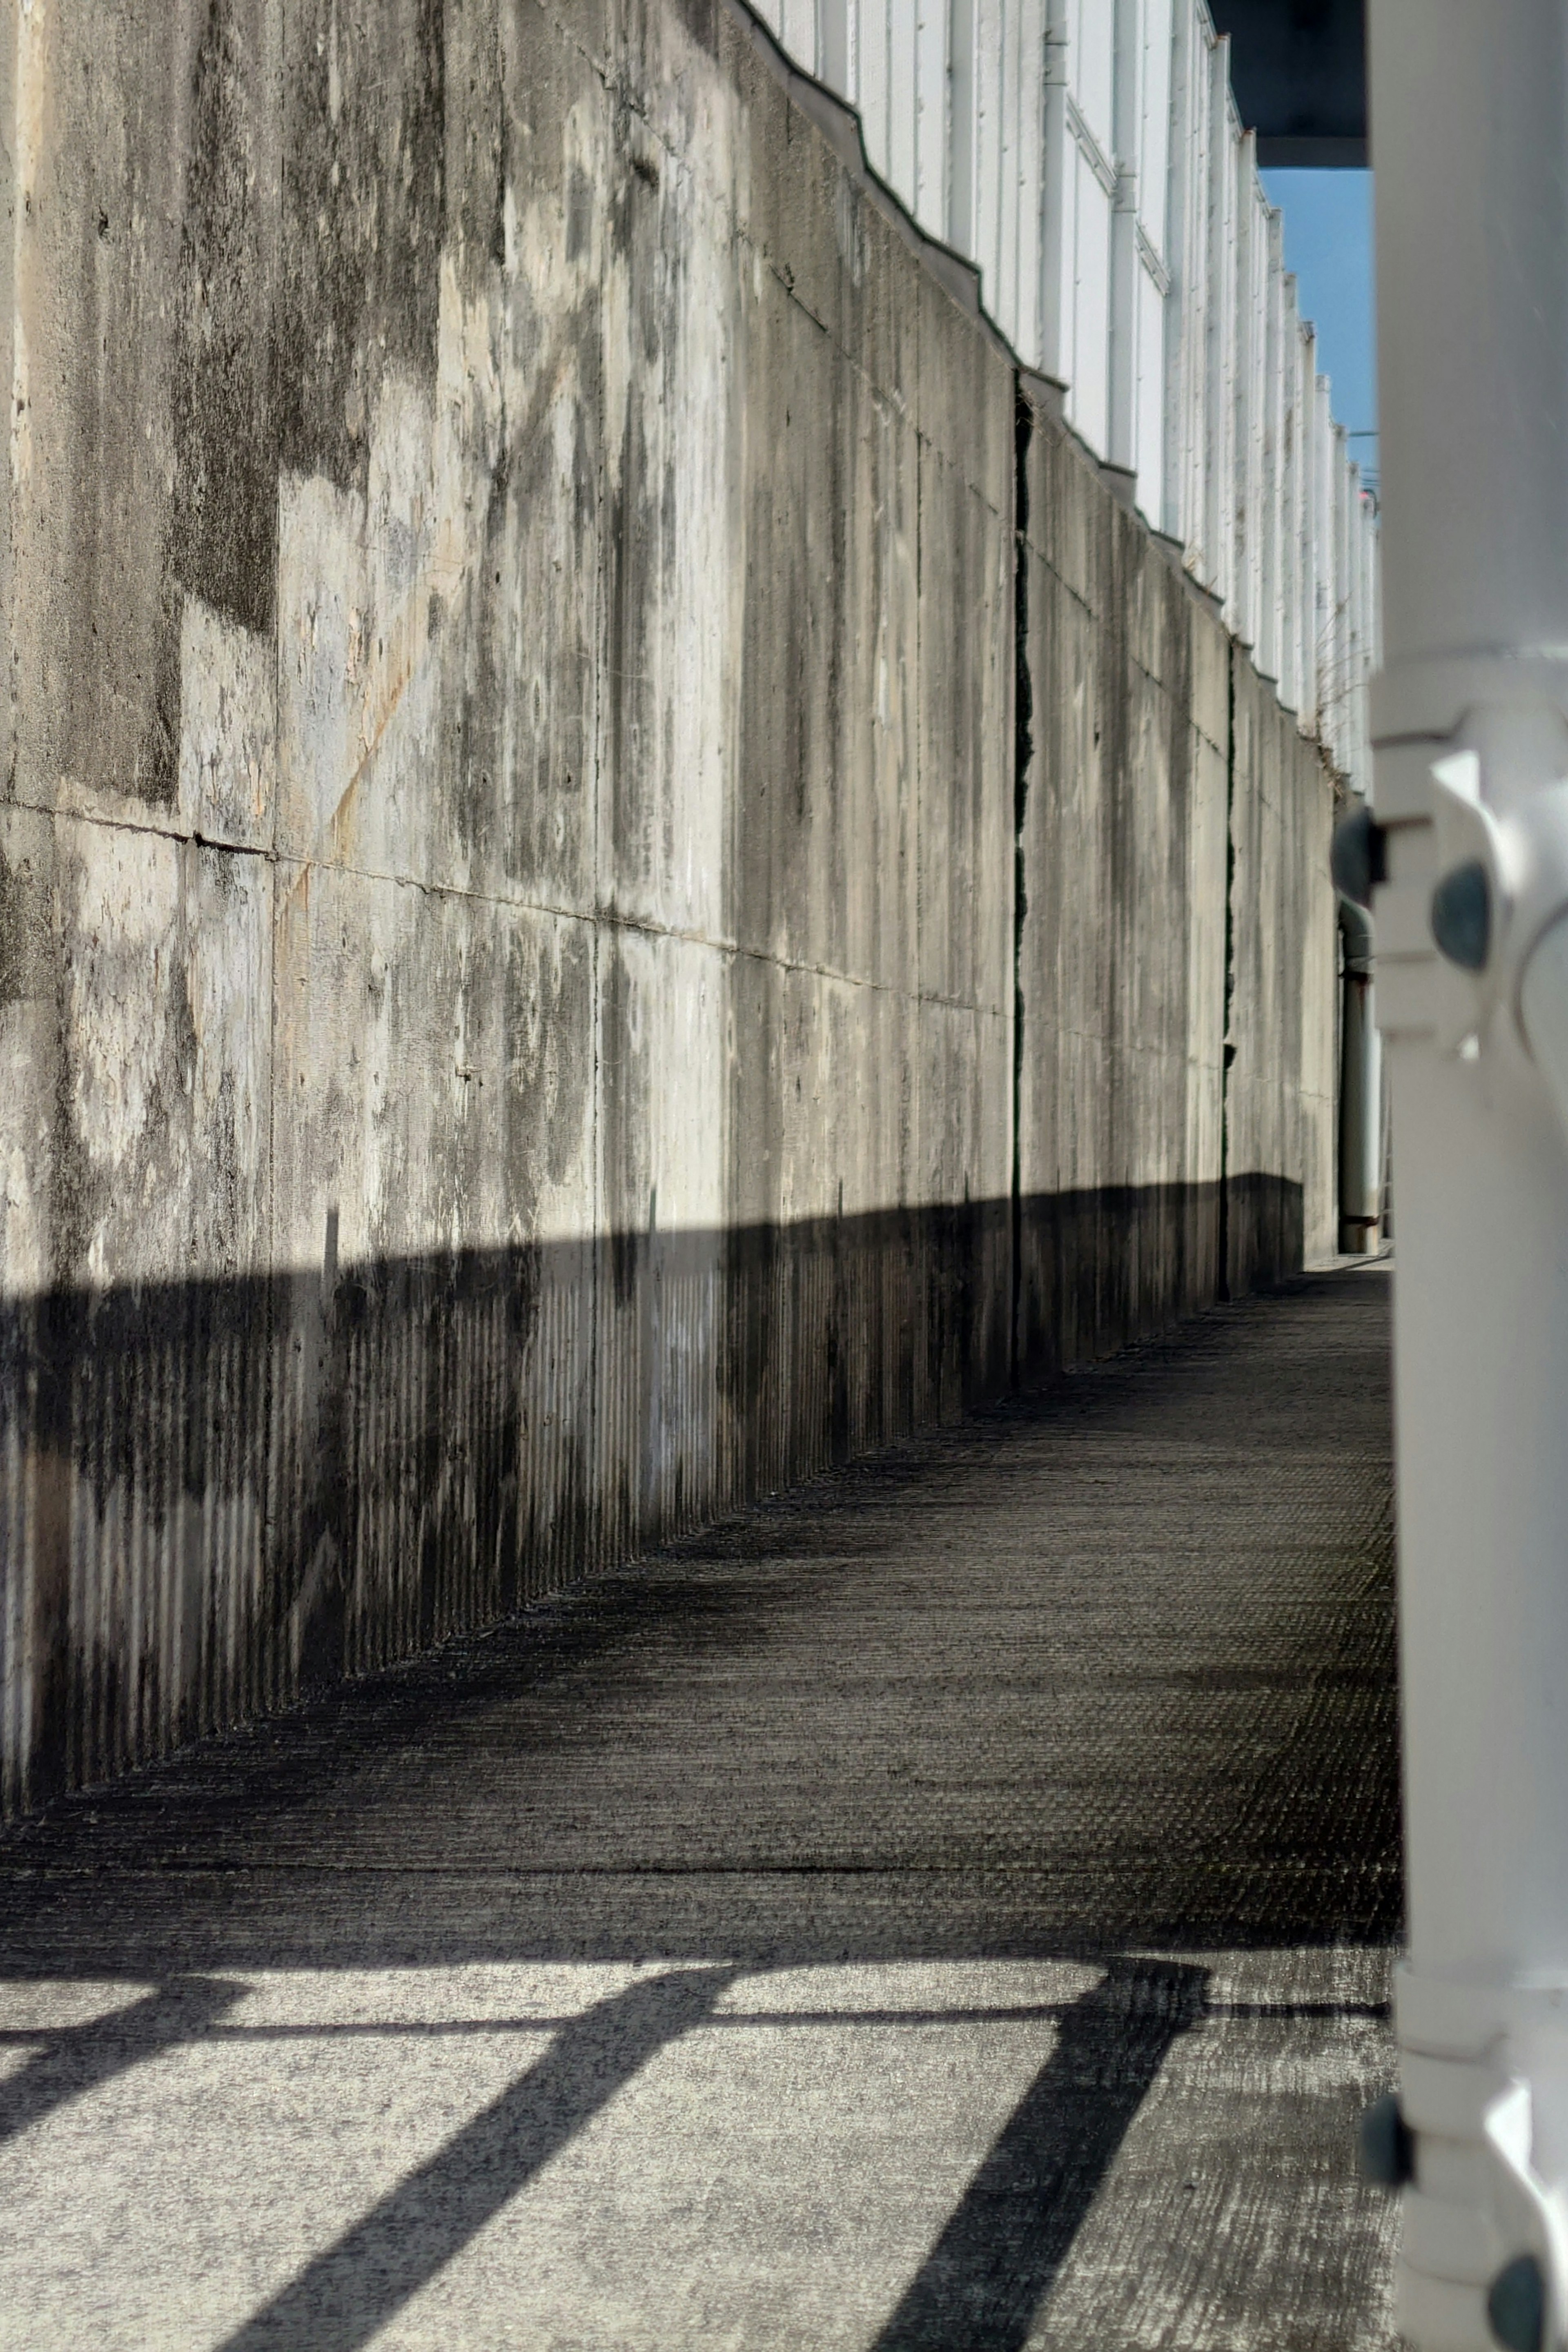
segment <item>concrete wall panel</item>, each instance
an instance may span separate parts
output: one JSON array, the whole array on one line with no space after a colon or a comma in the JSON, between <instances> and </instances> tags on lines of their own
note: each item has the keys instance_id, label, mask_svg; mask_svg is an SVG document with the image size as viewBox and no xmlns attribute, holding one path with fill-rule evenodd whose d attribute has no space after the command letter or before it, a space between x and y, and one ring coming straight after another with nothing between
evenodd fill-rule
<instances>
[{"instance_id":1,"label":"concrete wall panel","mask_svg":"<svg viewBox=\"0 0 1568 2352\"><path fill-rule=\"evenodd\" d=\"M1332 782L1208 606L1100 484L1068 436L1040 415L1029 439L1025 552L1031 732L1021 832L1018 1351L1026 1365L1072 1362L1142 1334L1213 1297L1222 1279L1239 1292L1332 1248L1332 908L1326 863Z\"/></svg>"},{"instance_id":2,"label":"concrete wall panel","mask_svg":"<svg viewBox=\"0 0 1568 2352\"><path fill-rule=\"evenodd\" d=\"M1026 444L1027 530L1016 530L1018 376L730 0L139 0L26 12L3 152L18 198L12 422L16 744L0 814L0 1803L11 1811L500 1613L853 1451L1212 1298L1226 1201L1296 1187L1296 1225L1228 1213L1233 1279L1261 1277L1329 1225L1332 914L1321 861L1329 790L1193 590L1042 414ZM1233 1088L1225 1080L1226 865L1234 850Z\"/></svg>"},{"instance_id":3,"label":"concrete wall panel","mask_svg":"<svg viewBox=\"0 0 1568 2352\"><path fill-rule=\"evenodd\" d=\"M1337 1240L1333 1167L1335 1122L1334 915L1327 854L1334 819L1333 780L1318 754L1279 719L1276 703L1248 662L1237 656L1234 665L1235 751L1231 828L1234 855L1231 1009L1228 1040L1233 1051L1226 1094L1229 1280L1239 1292L1308 1257L1331 1255ZM1298 1075L1287 1090L1277 1082L1281 1061Z\"/></svg>"}]
</instances>

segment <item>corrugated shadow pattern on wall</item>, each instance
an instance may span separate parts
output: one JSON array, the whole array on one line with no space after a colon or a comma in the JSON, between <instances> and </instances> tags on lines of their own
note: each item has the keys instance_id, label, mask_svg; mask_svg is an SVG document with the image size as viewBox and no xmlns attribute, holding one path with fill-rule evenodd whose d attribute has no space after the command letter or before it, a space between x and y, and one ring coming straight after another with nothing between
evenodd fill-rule
<instances>
[{"instance_id":1,"label":"corrugated shadow pattern on wall","mask_svg":"<svg viewBox=\"0 0 1568 2352\"><path fill-rule=\"evenodd\" d=\"M4 1803L13 1814L64 1787L105 1778L203 1733L289 1702L312 1684L379 1667L805 1475L999 1396L1008 1387L1009 1201L723 1231L653 1234L350 1266L336 1274L57 1292L0 1311L0 1523L5 1557ZM1022 1223L1053 1306L1027 1335L1026 1374L1103 1353L1210 1297L1219 1205L1215 1187L1028 1200ZM1281 1199L1271 1230L1289 1231L1289 1202Z\"/></svg>"}]
</instances>

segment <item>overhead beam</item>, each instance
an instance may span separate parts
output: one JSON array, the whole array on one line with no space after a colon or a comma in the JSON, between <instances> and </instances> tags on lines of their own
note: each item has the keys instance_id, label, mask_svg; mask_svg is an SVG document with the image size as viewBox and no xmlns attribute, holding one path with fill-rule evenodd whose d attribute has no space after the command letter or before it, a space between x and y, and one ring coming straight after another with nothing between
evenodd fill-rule
<instances>
[{"instance_id":1,"label":"overhead beam","mask_svg":"<svg viewBox=\"0 0 1568 2352\"><path fill-rule=\"evenodd\" d=\"M1258 132L1258 162L1265 166L1364 166L1368 162L1364 0L1210 0L1216 28L1232 38L1231 82L1244 126Z\"/></svg>"}]
</instances>

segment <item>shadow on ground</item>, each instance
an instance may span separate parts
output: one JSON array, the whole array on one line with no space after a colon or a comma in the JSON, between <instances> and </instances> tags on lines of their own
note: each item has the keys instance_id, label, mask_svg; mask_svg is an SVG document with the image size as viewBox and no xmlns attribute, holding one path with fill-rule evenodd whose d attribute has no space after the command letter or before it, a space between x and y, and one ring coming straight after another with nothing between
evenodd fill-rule
<instances>
[{"instance_id":1,"label":"shadow on ground","mask_svg":"<svg viewBox=\"0 0 1568 2352\"><path fill-rule=\"evenodd\" d=\"M1400 1919L1384 1276L1357 1272L1304 1281L976 1422L841 1474L437 1656L55 1807L0 1839L0 1985L113 1978L128 1990L104 2015L13 2030L20 2063L0 2084L0 2144L145 2063L223 2041L256 1973L633 1964L636 1971L553 2020L544 2050L257 2299L224 2346L355 2347L409 2308L509 2207L679 2051L721 2043L733 1987L759 1973L892 1969L1082 1963L1069 1987L1009 2005L994 1989L974 2006L973 2031L1046 2033L994 2130L863 2343L879 2352L1055 2343L1048 2315L1075 2326L1069 2272L1117 2158L1173 2197L1170 2152L1135 2149L1182 2044L1266 2030L1270 2066L1338 2034L1380 2033L1377 1976ZM1273 2343L1378 2343L1379 2223L1363 2216L1356 2279ZM1137 2343L1137 2257L1126 2251L1115 2293L1093 2289L1104 2344ZM1213 2080L1180 2127L1198 2146L1233 2130L1241 2092ZM831 2003L832 2020L892 2031L863 1993ZM927 2021L932 2033L963 2027L951 1988Z\"/></svg>"}]
</instances>

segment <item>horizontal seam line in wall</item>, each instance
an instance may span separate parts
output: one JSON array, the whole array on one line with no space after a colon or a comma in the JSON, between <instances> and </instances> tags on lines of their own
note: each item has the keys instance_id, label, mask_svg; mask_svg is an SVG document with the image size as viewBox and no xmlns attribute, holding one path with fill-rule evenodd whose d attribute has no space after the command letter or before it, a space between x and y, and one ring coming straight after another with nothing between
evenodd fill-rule
<instances>
[{"instance_id":1,"label":"horizontal seam line in wall","mask_svg":"<svg viewBox=\"0 0 1568 2352\"><path fill-rule=\"evenodd\" d=\"M1096 611L1087 598L1025 531L1021 535L1026 547L1087 618L1107 632L1115 625L1111 618ZM1171 687L1139 660L1135 653L1129 652L1130 666L1174 708L1180 708ZM1186 717L1195 734L1224 758L1226 750L1199 725L1187 705ZM1221 632L1230 640L1222 622Z\"/></svg>"},{"instance_id":2,"label":"horizontal seam line in wall","mask_svg":"<svg viewBox=\"0 0 1568 2352\"><path fill-rule=\"evenodd\" d=\"M195 831L136 823L118 815L16 800L0 804L30 814L92 824L100 828L252 858L268 865L325 873L530 915L701 946L721 956L754 962L789 972L807 974L920 1004L929 1004L1004 1022L1008 1016L1006 1007L933 991L908 990L890 982L804 958L792 958L678 926L662 924L607 908L586 911L542 899L510 898L462 886L306 857L264 846L215 840Z\"/></svg>"}]
</instances>

